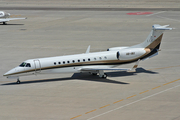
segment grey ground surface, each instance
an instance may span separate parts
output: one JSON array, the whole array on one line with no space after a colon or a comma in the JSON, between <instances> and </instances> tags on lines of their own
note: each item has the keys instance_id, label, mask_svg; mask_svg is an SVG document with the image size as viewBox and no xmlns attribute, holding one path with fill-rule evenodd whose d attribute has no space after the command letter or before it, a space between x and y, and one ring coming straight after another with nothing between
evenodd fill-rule
<instances>
[{"instance_id":1,"label":"grey ground surface","mask_svg":"<svg viewBox=\"0 0 180 120\"><path fill-rule=\"evenodd\" d=\"M71 7L80 8L105 8L103 7L108 8L179 8L180 6L179 0L12 0L1 0L0 3L1 6L0 7L16 7L20 6L27 7L47 7L51 6L52 7L64 7L73 8Z\"/></svg>"},{"instance_id":2,"label":"grey ground surface","mask_svg":"<svg viewBox=\"0 0 180 120\"><path fill-rule=\"evenodd\" d=\"M27 17L27 20L11 21L6 25L0 25L0 32L1 36L0 43L0 76L0 119L3 120L41 120L71 120L83 120L87 119L92 120L132 120L130 119L139 120L180 120L180 115L179 113L180 109L180 79L179 71L180 73L180 47L180 11L148 11L155 13L150 15L127 15L128 12L140 12L138 11L67 11L35 10L7 10L13 17ZM102 79L97 76L92 76L88 74L76 74L72 77L73 74L65 74L47 75L29 76L20 78L23 84L17 85L15 79L7 79L1 75L18 65L25 60L33 58L56 56L80 53L84 53L89 45L91 45L91 52L102 51L110 47L123 46L130 46L144 41L148 35L153 24L159 24L163 25L170 24L175 30L165 32L161 46L161 50L158 56L148 60L140 62L137 72L126 73L128 72L108 72L108 79ZM120 66L121 67L132 67L133 64Z\"/></svg>"}]
</instances>

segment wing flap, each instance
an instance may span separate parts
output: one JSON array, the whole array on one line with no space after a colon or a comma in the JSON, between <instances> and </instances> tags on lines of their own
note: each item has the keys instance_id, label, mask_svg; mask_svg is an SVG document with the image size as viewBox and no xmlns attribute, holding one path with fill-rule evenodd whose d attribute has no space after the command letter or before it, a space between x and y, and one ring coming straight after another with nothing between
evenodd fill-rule
<instances>
[{"instance_id":1,"label":"wing flap","mask_svg":"<svg viewBox=\"0 0 180 120\"><path fill-rule=\"evenodd\" d=\"M140 61L140 59L139 59L132 68L106 68L108 67L101 68L97 67L99 68L93 67L95 68L87 68L89 67L80 68L79 71L98 71L102 70L111 71L133 71L137 68Z\"/></svg>"},{"instance_id":2,"label":"wing flap","mask_svg":"<svg viewBox=\"0 0 180 120\"><path fill-rule=\"evenodd\" d=\"M115 71L127 71L132 69L126 68L81 68L80 71L94 71L105 70L109 71L107 70L112 71L114 70Z\"/></svg>"}]
</instances>

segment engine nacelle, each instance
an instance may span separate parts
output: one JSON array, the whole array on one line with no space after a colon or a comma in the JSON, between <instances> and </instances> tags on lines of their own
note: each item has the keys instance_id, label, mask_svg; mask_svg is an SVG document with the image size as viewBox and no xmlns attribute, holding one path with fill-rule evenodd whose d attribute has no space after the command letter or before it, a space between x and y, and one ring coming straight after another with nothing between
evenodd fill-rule
<instances>
[{"instance_id":1,"label":"engine nacelle","mask_svg":"<svg viewBox=\"0 0 180 120\"><path fill-rule=\"evenodd\" d=\"M129 49L124 49L120 50L117 54L119 56L117 56L119 60L130 60L138 58L150 52L150 50L146 50L143 48L131 48Z\"/></svg>"},{"instance_id":2,"label":"engine nacelle","mask_svg":"<svg viewBox=\"0 0 180 120\"><path fill-rule=\"evenodd\" d=\"M6 18L10 16L10 13L7 13L3 11L0 11L0 18Z\"/></svg>"},{"instance_id":3,"label":"engine nacelle","mask_svg":"<svg viewBox=\"0 0 180 120\"><path fill-rule=\"evenodd\" d=\"M112 48L108 48L107 51L118 51L125 48L129 48L127 47L114 47Z\"/></svg>"}]
</instances>

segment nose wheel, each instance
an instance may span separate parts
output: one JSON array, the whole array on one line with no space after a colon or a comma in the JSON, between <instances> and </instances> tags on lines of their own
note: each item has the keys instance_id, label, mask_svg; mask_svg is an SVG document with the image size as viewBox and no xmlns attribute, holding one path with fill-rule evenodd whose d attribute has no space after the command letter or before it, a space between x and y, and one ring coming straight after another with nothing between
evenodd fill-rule
<instances>
[{"instance_id":1,"label":"nose wheel","mask_svg":"<svg viewBox=\"0 0 180 120\"><path fill-rule=\"evenodd\" d=\"M19 84L21 83L19 79L20 78L18 78L16 83Z\"/></svg>"}]
</instances>

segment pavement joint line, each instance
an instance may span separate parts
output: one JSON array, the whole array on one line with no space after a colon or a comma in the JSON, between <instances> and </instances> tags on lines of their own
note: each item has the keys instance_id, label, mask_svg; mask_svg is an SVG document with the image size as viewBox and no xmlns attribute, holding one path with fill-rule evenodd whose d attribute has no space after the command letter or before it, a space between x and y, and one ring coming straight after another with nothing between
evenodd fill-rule
<instances>
[{"instance_id":1,"label":"pavement joint line","mask_svg":"<svg viewBox=\"0 0 180 120\"><path fill-rule=\"evenodd\" d=\"M158 16L157 17L170 20L175 21L176 21L180 22L180 20L170 18L166 17Z\"/></svg>"},{"instance_id":2,"label":"pavement joint line","mask_svg":"<svg viewBox=\"0 0 180 120\"><path fill-rule=\"evenodd\" d=\"M176 86L174 86L172 87L159 92L148 96L135 101L122 106L116 108L108 111L95 116L88 119L86 120L92 120L93 119L101 116L109 113L114 111L125 107L138 102L149 98L157 95L165 92L178 87L180 86L180 84Z\"/></svg>"},{"instance_id":3,"label":"pavement joint line","mask_svg":"<svg viewBox=\"0 0 180 120\"><path fill-rule=\"evenodd\" d=\"M145 16L150 16L162 13L167 12L168 11L161 11L153 14L147 15Z\"/></svg>"},{"instance_id":4,"label":"pavement joint line","mask_svg":"<svg viewBox=\"0 0 180 120\"><path fill-rule=\"evenodd\" d=\"M156 68L148 69L146 70L150 70L163 69L176 67L180 67L180 65L176 65L178 66L172 66L166 67Z\"/></svg>"},{"instance_id":5,"label":"pavement joint line","mask_svg":"<svg viewBox=\"0 0 180 120\"><path fill-rule=\"evenodd\" d=\"M143 100L156 95L164 92L174 88L180 86L180 85L173 87L160 92L154 94L146 97L144 98L141 99ZM133 102L120 107L113 110L113 111L121 108L122 107L123 107L127 106L136 102L136 101ZM164 84L162 85L166 85L180 80L180 79L175 79L177 80L174 80L170 82ZM128 99L129 99L138 95L135 95L137 94L130 96L125 99ZM84 113L86 114L96 111L97 109L95 109L91 111ZM122 99L120 100L112 103L115 104L124 100L124 99ZM108 106L110 106L110 104L103 106L99 108L100 109L104 108ZM147 91L144 91L138 94L142 94L147 92L150 90L145 90ZM152 90L156 89L162 86L158 86L151 89ZM79 115L70 119L74 119L83 115ZM137 101L137 102L142 100L140 99L138 100ZM90 119L86 119L88 120L91 120L91 117ZM110 112L112 111L111 109ZM93 116L92 118L93 119Z\"/></svg>"}]
</instances>

